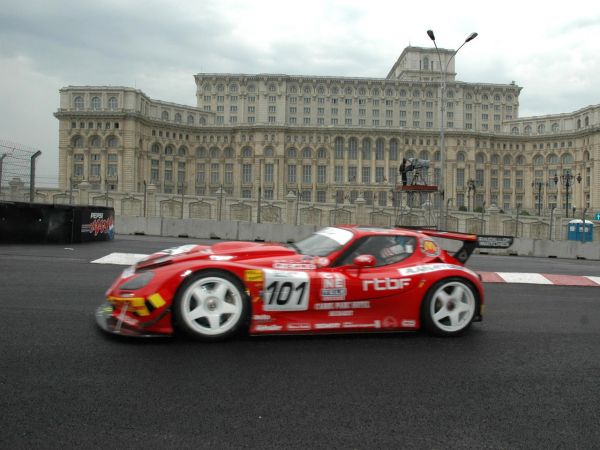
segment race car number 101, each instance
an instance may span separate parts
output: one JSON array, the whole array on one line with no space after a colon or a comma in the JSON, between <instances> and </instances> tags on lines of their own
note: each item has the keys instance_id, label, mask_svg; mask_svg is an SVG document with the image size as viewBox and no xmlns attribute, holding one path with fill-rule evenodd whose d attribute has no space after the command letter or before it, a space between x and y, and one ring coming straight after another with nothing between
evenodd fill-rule
<instances>
[{"instance_id":1,"label":"race car number 101","mask_svg":"<svg viewBox=\"0 0 600 450\"><path fill-rule=\"evenodd\" d=\"M282 271L278 271L266 269L263 296L263 310L268 311L299 311L308 309L308 302L310 287L310 283L308 275L304 272Z\"/></svg>"}]
</instances>

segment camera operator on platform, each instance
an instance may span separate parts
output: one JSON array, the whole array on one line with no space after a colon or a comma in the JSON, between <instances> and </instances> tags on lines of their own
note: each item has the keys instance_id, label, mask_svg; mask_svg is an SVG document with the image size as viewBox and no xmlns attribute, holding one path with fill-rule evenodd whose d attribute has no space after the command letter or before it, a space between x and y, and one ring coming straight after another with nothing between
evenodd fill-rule
<instances>
[{"instance_id":1,"label":"camera operator on platform","mask_svg":"<svg viewBox=\"0 0 600 450\"><path fill-rule=\"evenodd\" d=\"M399 171L401 175L402 185L405 186L407 185L407 171L409 170L407 167L407 162L406 158L403 158L400 167L399 166Z\"/></svg>"}]
</instances>

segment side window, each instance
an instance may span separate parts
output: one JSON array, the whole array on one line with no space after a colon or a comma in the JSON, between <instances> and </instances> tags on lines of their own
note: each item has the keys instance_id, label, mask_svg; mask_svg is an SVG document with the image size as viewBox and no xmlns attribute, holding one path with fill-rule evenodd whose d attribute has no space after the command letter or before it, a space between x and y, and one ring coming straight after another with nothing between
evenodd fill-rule
<instances>
[{"instance_id":1,"label":"side window","mask_svg":"<svg viewBox=\"0 0 600 450\"><path fill-rule=\"evenodd\" d=\"M357 256L366 254L375 256L376 261L376 267L383 266L399 262L410 256L415 251L416 238L408 236L376 235L378 236L370 236L359 240L346 251L335 264L335 266L350 265Z\"/></svg>"}]
</instances>

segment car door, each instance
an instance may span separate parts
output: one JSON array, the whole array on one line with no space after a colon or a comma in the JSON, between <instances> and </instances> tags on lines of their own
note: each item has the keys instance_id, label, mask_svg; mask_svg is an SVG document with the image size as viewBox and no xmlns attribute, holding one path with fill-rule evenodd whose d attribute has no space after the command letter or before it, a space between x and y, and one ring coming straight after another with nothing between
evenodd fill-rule
<instances>
[{"instance_id":1,"label":"car door","mask_svg":"<svg viewBox=\"0 0 600 450\"><path fill-rule=\"evenodd\" d=\"M378 325L382 328L402 328L402 322L408 319L412 306L410 299L411 292L416 287L412 278L401 276L398 270L402 260L410 256L414 251L416 238L380 235L362 238L354 248L350 248L332 268L344 280L346 292L345 301L350 310L354 311L353 317L364 319ZM353 259L359 255L371 255L375 257L375 267L359 267L353 264Z\"/></svg>"}]
</instances>

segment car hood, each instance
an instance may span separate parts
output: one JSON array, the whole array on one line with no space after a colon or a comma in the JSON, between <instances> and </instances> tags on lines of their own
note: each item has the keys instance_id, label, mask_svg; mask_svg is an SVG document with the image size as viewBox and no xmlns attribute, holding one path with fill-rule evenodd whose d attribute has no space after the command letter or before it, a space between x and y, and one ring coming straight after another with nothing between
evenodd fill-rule
<instances>
[{"instance_id":1,"label":"car hood","mask_svg":"<svg viewBox=\"0 0 600 450\"><path fill-rule=\"evenodd\" d=\"M275 243L235 242L221 242L211 246L203 245L186 245L163 250L152 254L137 263L135 269L143 269L157 267L163 265L198 260L248 262L252 261L253 265L276 268L277 263L303 261L314 258L298 254L292 249L281 244Z\"/></svg>"}]
</instances>

